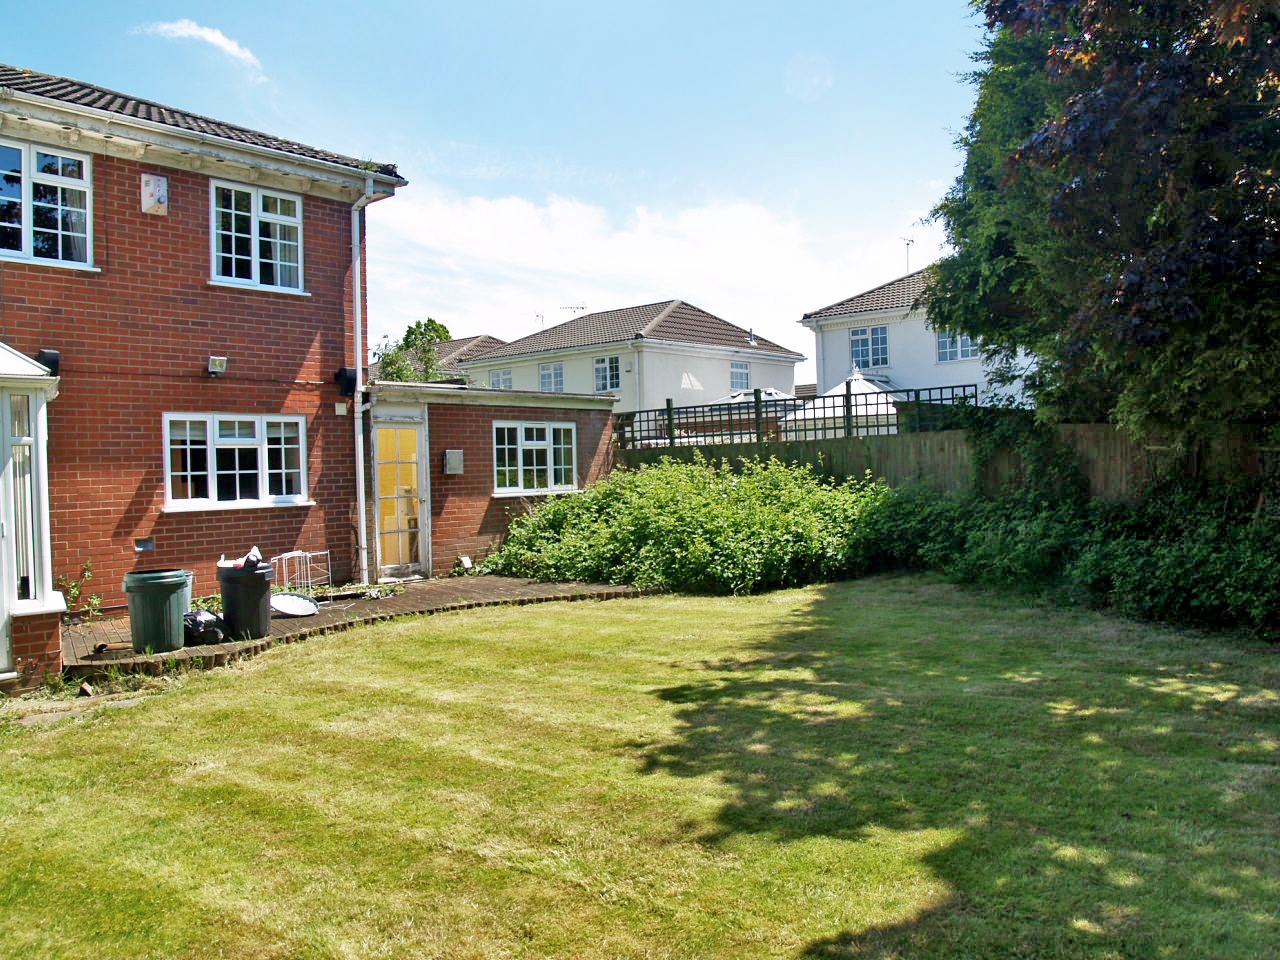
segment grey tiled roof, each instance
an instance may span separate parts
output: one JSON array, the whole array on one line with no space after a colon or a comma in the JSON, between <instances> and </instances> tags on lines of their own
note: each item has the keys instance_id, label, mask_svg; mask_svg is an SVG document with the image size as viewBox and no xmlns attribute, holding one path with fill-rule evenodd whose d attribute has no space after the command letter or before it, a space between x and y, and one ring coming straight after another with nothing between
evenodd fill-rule
<instances>
[{"instance_id":1,"label":"grey tiled roof","mask_svg":"<svg viewBox=\"0 0 1280 960\"><path fill-rule=\"evenodd\" d=\"M443 371L457 371L457 365L504 344L503 340L487 335L481 335L442 342L434 346L438 367Z\"/></svg>"},{"instance_id":2,"label":"grey tiled roof","mask_svg":"<svg viewBox=\"0 0 1280 960\"><path fill-rule=\"evenodd\" d=\"M927 286L927 277L925 268L832 305L804 314L804 319L815 319L888 309L909 309Z\"/></svg>"},{"instance_id":3,"label":"grey tiled roof","mask_svg":"<svg viewBox=\"0 0 1280 960\"><path fill-rule=\"evenodd\" d=\"M458 364L483 351L504 344L503 340L487 335L443 341L434 345L435 361L435 373L431 382L454 379L463 376ZM368 381L381 380L381 364L375 360L368 366ZM424 372L422 362L415 356L407 356L406 360L415 373L421 376Z\"/></svg>"},{"instance_id":4,"label":"grey tiled roof","mask_svg":"<svg viewBox=\"0 0 1280 960\"><path fill-rule=\"evenodd\" d=\"M799 354L719 318L680 300L669 301L584 315L495 348L472 359L485 362L496 359L602 344L624 342L642 338L738 348L763 352L790 354L799 358Z\"/></svg>"},{"instance_id":5,"label":"grey tiled roof","mask_svg":"<svg viewBox=\"0 0 1280 960\"><path fill-rule=\"evenodd\" d=\"M189 132L211 136L247 145L281 152L302 158L321 161L362 171L369 169L380 175L399 178L396 168L393 164L374 164L276 137L83 82L0 64L0 91L7 89L118 115L142 119Z\"/></svg>"}]
</instances>

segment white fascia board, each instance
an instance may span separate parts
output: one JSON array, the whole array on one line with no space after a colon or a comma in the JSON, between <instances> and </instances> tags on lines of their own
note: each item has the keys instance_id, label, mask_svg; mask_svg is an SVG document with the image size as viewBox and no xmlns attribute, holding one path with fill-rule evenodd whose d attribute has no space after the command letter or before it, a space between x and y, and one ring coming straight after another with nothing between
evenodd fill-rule
<instances>
[{"instance_id":1,"label":"white fascia board","mask_svg":"<svg viewBox=\"0 0 1280 960\"><path fill-rule=\"evenodd\" d=\"M732 347L721 345L702 344L685 341L672 341L647 338L635 341L638 348L657 352L686 355L691 354L734 359L757 359L762 361L798 363L806 359L804 355L788 351L782 352L743 347Z\"/></svg>"},{"instance_id":2,"label":"white fascia board","mask_svg":"<svg viewBox=\"0 0 1280 960\"><path fill-rule=\"evenodd\" d=\"M626 351L635 340L625 339L580 346L570 346L510 355L495 358L481 357L459 362L458 367L464 371L475 369L503 368L519 364L534 362L550 362L582 356L599 356Z\"/></svg>"},{"instance_id":3,"label":"white fascia board","mask_svg":"<svg viewBox=\"0 0 1280 960\"><path fill-rule=\"evenodd\" d=\"M805 324L816 331L823 330L835 330L910 320L927 319L927 312L922 309L913 311L908 308L897 307L871 311L861 311L854 313L834 315L813 321L811 325Z\"/></svg>"},{"instance_id":4,"label":"white fascia board","mask_svg":"<svg viewBox=\"0 0 1280 960\"><path fill-rule=\"evenodd\" d=\"M190 155L218 163L232 162L247 167L320 183L363 194L367 178L373 180L376 194L388 196L408 181L373 171L363 171L333 162L239 142L200 132L189 131L141 118L137 118L10 90L0 93L0 135L21 136L22 129L34 124L42 126L55 137L51 143L75 147L77 137L86 133L105 140L119 139L174 154L167 165L185 167L181 159ZM216 167L201 172L217 174ZM11 121L12 116L26 119Z\"/></svg>"},{"instance_id":5,"label":"white fascia board","mask_svg":"<svg viewBox=\"0 0 1280 960\"><path fill-rule=\"evenodd\" d=\"M375 381L366 387L375 404L379 401L412 401L420 403L444 403L486 406L533 406L570 409L599 408L611 410L620 397L610 394L557 393L476 387L445 384Z\"/></svg>"}]
</instances>

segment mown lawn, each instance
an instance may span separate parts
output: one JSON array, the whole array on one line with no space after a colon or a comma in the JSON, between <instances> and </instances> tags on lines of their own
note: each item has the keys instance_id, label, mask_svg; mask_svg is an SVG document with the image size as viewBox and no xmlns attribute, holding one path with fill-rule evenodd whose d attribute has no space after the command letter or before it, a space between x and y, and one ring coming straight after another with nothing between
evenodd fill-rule
<instances>
[{"instance_id":1,"label":"mown lawn","mask_svg":"<svg viewBox=\"0 0 1280 960\"><path fill-rule=\"evenodd\" d=\"M30 728L9 722L22 707L0 709L0 956L18 958L625 958L1047 957L1255 958L1280 956L1280 659L1275 648L1234 637L1208 637L1023 603L915 577L884 577L741 599L655 598L475 611L395 623L287 647L235 668L188 676L139 705Z\"/></svg>"}]
</instances>

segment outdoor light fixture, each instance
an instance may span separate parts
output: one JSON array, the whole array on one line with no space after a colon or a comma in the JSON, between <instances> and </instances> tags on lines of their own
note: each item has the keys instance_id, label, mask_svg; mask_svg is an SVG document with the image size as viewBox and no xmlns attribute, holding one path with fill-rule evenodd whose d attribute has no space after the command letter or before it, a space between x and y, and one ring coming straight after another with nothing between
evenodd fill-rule
<instances>
[{"instance_id":1,"label":"outdoor light fixture","mask_svg":"<svg viewBox=\"0 0 1280 960\"><path fill-rule=\"evenodd\" d=\"M36 361L47 368L52 376L59 376L61 356L60 351L46 348L38 351L35 356Z\"/></svg>"},{"instance_id":2,"label":"outdoor light fixture","mask_svg":"<svg viewBox=\"0 0 1280 960\"><path fill-rule=\"evenodd\" d=\"M341 396L354 396L355 391L356 369L351 367L343 367L336 371L334 375L334 382L338 385Z\"/></svg>"},{"instance_id":3,"label":"outdoor light fixture","mask_svg":"<svg viewBox=\"0 0 1280 960\"><path fill-rule=\"evenodd\" d=\"M210 376L215 378L220 375L226 373L228 361L226 356L208 356L208 372Z\"/></svg>"}]
</instances>

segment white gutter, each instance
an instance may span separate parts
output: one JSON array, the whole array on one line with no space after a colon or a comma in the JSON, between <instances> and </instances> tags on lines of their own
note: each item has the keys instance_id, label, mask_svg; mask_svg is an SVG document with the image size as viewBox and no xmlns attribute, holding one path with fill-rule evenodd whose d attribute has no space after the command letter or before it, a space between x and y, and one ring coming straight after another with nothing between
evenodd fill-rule
<instances>
[{"instance_id":1,"label":"white gutter","mask_svg":"<svg viewBox=\"0 0 1280 960\"><path fill-rule=\"evenodd\" d=\"M355 373L352 420L354 431L357 515L357 540L361 583L369 583L369 575L363 427L364 422L363 391L364 353L363 330L364 317L363 304L363 281L361 261L362 243L362 212L367 205L383 197L374 192L373 177L366 177L365 193L353 203L351 213L352 275L352 303L354 327L353 344L353 365Z\"/></svg>"},{"instance_id":2,"label":"white gutter","mask_svg":"<svg viewBox=\"0 0 1280 960\"><path fill-rule=\"evenodd\" d=\"M12 115L65 127L67 115L90 121L85 125L74 124L74 129L99 135L126 136L139 143L179 151L184 150L212 160L226 159L288 175L304 176L350 187L359 182L362 172L338 161L306 156L284 149L266 147L214 134L191 130L143 118L124 115L0 86L0 100L30 106L30 110L14 110ZM402 178L381 173L365 174L366 185L371 178L383 186L393 189L408 183ZM307 174L300 173L299 168L309 169ZM250 133L259 133L246 128L238 128Z\"/></svg>"}]
</instances>

